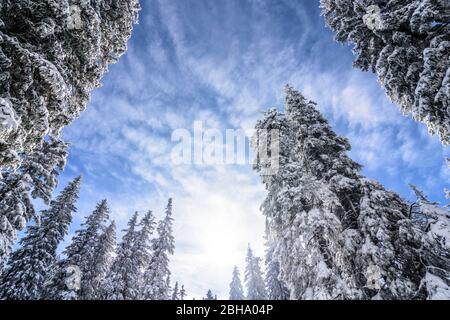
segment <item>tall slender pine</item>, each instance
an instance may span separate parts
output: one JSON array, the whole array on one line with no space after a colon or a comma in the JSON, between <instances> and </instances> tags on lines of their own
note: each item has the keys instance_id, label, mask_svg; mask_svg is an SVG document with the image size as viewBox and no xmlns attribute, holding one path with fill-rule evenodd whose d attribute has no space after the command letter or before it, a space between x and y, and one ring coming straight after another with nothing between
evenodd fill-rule
<instances>
[{"instance_id":1,"label":"tall slender pine","mask_svg":"<svg viewBox=\"0 0 450 320\"><path fill-rule=\"evenodd\" d=\"M71 182L58 196L56 199L51 201L48 209L42 211L40 221L28 228L26 236L20 242L20 248L13 253L1 278L0 283L0 297L4 299L10 299L31 300L40 299L43 291L46 280L52 267L56 262L56 250L58 245L67 233L73 214L76 210L75 203L78 197L81 180L79 176Z\"/></svg>"},{"instance_id":2,"label":"tall slender pine","mask_svg":"<svg viewBox=\"0 0 450 320\"><path fill-rule=\"evenodd\" d=\"M59 262L54 274L53 278L50 282L46 291L46 299L91 299L93 293L92 288L93 274L95 270L94 263L100 238L106 227L109 216L109 209L106 200L102 200L96 207L94 211L89 215L81 226L76 232L70 243L63 252L65 258ZM75 268L81 276L80 287L67 287L66 279Z\"/></svg>"},{"instance_id":3,"label":"tall slender pine","mask_svg":"<svg viewBox=\"0 0 450 320\"><path fill-rule=\"evenodd\" d=\"M245 300L245 298L238 268L235 266L233 270L232 279L230 285L229 300Z\"/></svg>"},{"instance_id":4,"label":"tall slender pine","mask_svg":"<svg viewBox=\"0 0 450 320\"><path fill-rule=\"evenodd\" d=\"M133 249L133 257L132 255L133 262L138 268L138 273L135 279L136 283L134 285L137 289L139 293L137 298L141 299L143 298L142 294L145 282L144 276L144 272L150 263L152 255L152 248L151 237L155 228L156 223L155 218L152 212L148 211L139 223L140 229L137 234L137 237Z\"/></svg>"},{"instance_id":5,"label":"tall slender pine","mask_svg":"<svg viewBox=\"0 0 450 320\"><path fill-rule=\"evenodd\" d=\"M101 235L95 252L93 271L91 274L90 289L90 293L85 293L86 299L99 299L102 297L101 292L102 288L103 288L106 276L109 272L113 261L116 243L116 228L115 223L113 220Z\"/></svg>"},{"instance_id":6,"label":"tall slender pine","mask_svg":"<svg viewBox=\"0 0 450 320\"><path fill-rule=\"evenodd\" d=\"M178 284L178 282L176 282L174 287L172 291L172 295L171 300L181 300L180 298L180 294Z\"/></svg>"},{"instance_id":7,"label":"tall slender pine","mask_svg":"<svg viewBox=\"0 0 450 320\"><path fill-rule=\"evenodd\" d=\"M182 285L180 291L180 295L179 293L180 300L184 300L184 299L186 296L187 295L186 292L184 285Z\"/></svg>"},{"instance_id":8,"label":"tall slender pine","mask_svg":"<svg viewBox=\"0 0 450 320\"><path fill-rule=\"evenodd\" d=\"M170 276L169 263L169 255L174 253L174 240L172 228L173 221L172 214L172 199L169 199L165 212L165 217L159 223L157 229L158 237L152 240L152 248L153 254L150 262L145 272L145 281L143 293L145 299L156 300L165 300L169 299L169 291L170 285L169 280Z\"/></svg>"},{"instance_id":9,"label":"tall slender pine","mask_svg":"<svg viewBox=\"0 0 450 320\"><path fill-rule=\"evenodd\" d=\"M247 300L263 300L267 299L267 294L264 281L263 276L260 265L261 258L254 256L249 244L248 248L246 260L245 281L247 292Z\"/></svg>"},{"instance_id":10,"label":"tall slender pine","mask_svg":"<svg viewBox=\"0 0 450 320\"><path fill-rule=\"evenodd\" d=\"M105 281L105 298L113 300L124 300L137 299L139 296L139 288L137 287L140 269L135 259L133 259L135 245L138 235L137 227L138 221L138 214L136 211L128 222L128 228L127 228L117 251L117 255L114 261Z\"/></svg>"}]
</instances>

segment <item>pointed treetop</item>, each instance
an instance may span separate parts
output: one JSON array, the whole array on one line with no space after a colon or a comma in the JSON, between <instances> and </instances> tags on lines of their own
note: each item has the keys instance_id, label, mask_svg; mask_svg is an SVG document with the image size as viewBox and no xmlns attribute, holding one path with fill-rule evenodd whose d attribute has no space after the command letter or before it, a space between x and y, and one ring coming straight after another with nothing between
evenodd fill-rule
<instances>
[{"instance_id":1,"label":"pointed treetop","mask_svg":"<svg viewBox=\"0 0 450 320\"><path fill-rule=\"evenodd\" d=\"M290 86L286 84L285 89L285 110L287 117L293 119L299 116L304 120L306 116L309 120L310 117L315 120L321 122L327 122L316 108L316 102L306 99L301 92Z\"/></svg>"},{"instance_id":2,"label":"pointed treetop","mask_svg":"<svg viewBox=\"0 0 450 320\"><path fill-rule=\"evenodd\" d=\"M204 300L217 300L217 296L214 296L211 289L210 288L207 292L206 297L205 296Z\"/></svg>"},{"instance_id":3,"label":"pointed treetop","mask_svg":"<svg viewBox=\"0 0 450 320\"><path fill-rule=\"evenodd\" d=\"M110 208L109 210L108 204L106 199L102 199L96 206L96 207L92 213L92 214L87 217L85 223L84 221L83 225L87 225L89 229L90 228L97 229L102 223L106 222L109 218Z\"/></svg>"},{"instance_id":4,"label":"pointed treetop","mask_svg":"<svg viewBox=\"0 0 450 320\"><path fill-rule=\"evenodd\" d=\"M172 214L172 198L170 198L169 197L168 202L166 209L166 215L171 216Z\"/></svg>"},{"instance_id":5,"label":"pointed treetop","mask_svg":"<svg viewBox=\"0 0 450 320\"><path fill-rule=\"evenodd\" d=\"M176 282L174 287L173 290L172 296L172 300L180 300L179 293L180 295L178 287L178 282Z\"/></svg>"},{"instance_id":6,"label":"pointed treetop","mask_svg":"<svg viewBox=\"0 0 450 320\"><path fill-rule=\"evenodd\" d=\"M136 210L130 219L127 224L129 227L128 231L134 231L134 230L137 225L138 218L139 216L139 214Z\"/></svg>"},{"instance_id":7,"label":"pointed treetop","mask_svg":"<svg viewBox=\"0 0 450 320\"><path fill-rule=\"evenodd\" d=\"M245 298L243 291L242 283L241 283L239 270L238 269L236 265L233 270L232 280L230 284L230 288L229 297L230 300L244 300Z\"/></svg>"},{"instance_id":8,"label":"pointed treetop","mask_svg":"<svg viewBox=\"0 0 450 320\"><path fill-rule=\"evenodd\" d=\"M76 177L68 184L71 185L77 185L81 184L82 180L82 175L80 175Z\"/></svg>"},{"instance_id":9,"label":"pointed treetop","mask_svg":"<svg viewBox=\"0 0 450 320\"><path fill-rule=\"evenodd\" d=\"M295 97L304 98L304 96L297 90L295 88L288 84L287 83L284 87L284 91L286 95L286 97Z\"/></svg>"},{"instance_id":10,"label":"pointed treetop","mask_svg":"<svg viewBox=\"0 0 450 320\"><path fill-rule=\"evenodd\" d=\"M186 292L184 285L181 286L180 295L180 300L184 300L184 299L186 296L187 295Z\"/></svg>"},{"instance_id":11,"label":"pointed treetop","mask_svg":"<svg viewBox=\"0 0 450 320\"><path fill-rule=\"evenodd\" d=\"M172 228L172 224L174 219L172 217L172 198L169 198L165 213L167 213L163 220L159 222L157 229L159 235L159 239L155 239L155 243L159 243L160 249L165 249L168 253L173 254L174 248L174 240Z\"/></svg>"},{"instance_id":12,"label":"pointed treetop","mask_svg":"<svg viewBox=\"0 0 450 320\"><path fill-rule=\"evenodd\" d=\"M149 210L140 221L140 223L139 223L143 229L141 230L151 234L153 231L155 223L156 224L155 220L155 216L154 216L152 211L150 210Z\"/></svg>"},{"instance_id":13,"label":"pointed treetop","mask_svg":"<svg viewBox=\"0 0 450 320\"><path fill-rule=\"evenodd\" d=\"M250 243L248 243L247 252L247 256L251 256L249 257L253 256L253 254Z\"/></svg>"}]
</instances>

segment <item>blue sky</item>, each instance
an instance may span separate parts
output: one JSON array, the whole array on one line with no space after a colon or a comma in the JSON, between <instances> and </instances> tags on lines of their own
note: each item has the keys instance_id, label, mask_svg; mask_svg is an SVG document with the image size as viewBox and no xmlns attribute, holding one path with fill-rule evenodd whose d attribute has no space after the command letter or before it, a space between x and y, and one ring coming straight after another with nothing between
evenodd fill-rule
<instances>
[{"instance_id":1,"label":"blue sky","mask_svg":"<svg viewBox=\"0 0 450 320\"><path fill-rule=\"evenodd\" d=\"M251 242L257 255L263 255L264 219L258 209L265 195L263 187L249 165L238 166L174 165L170 162L171 132L178 128L191 129L194 120L204 121L206 127L224 130L228 128L252 128L263 111L272 106L282 108L284 83L290 84L318 103L320 109L338 133L348 137L353 147L350 155L364 166L363 173L410 200L414 199L406 184L413 183L424 189L433 200L445 203L442 190L448 182L450 175L444 163L444 156L450 154L440 144L437 137L428 136L425 126L402 116L397 107L391 104L378 84L375 75L352 69L352 48L334 43L332 32L327 29L319 12L319 1L279 0L144 0L139 24L135 28L128 51L103 79L103 86L95 91L88 109L62 135L72 143L68 164L60 180L60 189L76 175L82 174L84 179L76 216L68 239L99 200L108 198L113 216L121 230L133 212L151 209L160 217L168 197L174 197L176 251L171 264L174 280L183 281L190 296L201 297L210 288L222 298L227 298L233 265L238 265L243 273L246 245Z\"/></svg>"}]
</instances>

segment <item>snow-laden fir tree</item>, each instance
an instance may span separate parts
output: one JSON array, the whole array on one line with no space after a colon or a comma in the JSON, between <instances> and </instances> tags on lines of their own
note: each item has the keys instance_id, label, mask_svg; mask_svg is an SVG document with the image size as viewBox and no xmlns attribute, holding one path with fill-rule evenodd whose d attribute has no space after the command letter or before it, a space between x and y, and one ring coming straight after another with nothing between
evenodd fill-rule
<instances>
[{"instance_id":1,"label":"snow-laden fir tree","mask_svg":"<svg viewBox=\"0 0 450 320\"><path fill-rule=\"evenodd\" d=\"M58 196L55 200L52 200L48 209L42 211L40 218L36 223L28 227L27 233L25 237L21 239L19 248L12 254L4 271L0 279L0 299L34 300L40 299L47 278L52 267L56 262L56 250L58 245L67 233L73 214L76 210L75 203L78 197L81 179L79 176L71 182Z\"/></svg>"},{"instance_id":2,"label":"snow-laden fir tree","mask_svg":"<svg viewBox=\"0 0 450 320\"><path fill-rule=\"evenodd\" d=\"M203 298L203 300L217 300L217 296L216 296L211 292L213 291L209 289L207 292L206 297Z\"/></svg>"},{"instance_id":3,"label":"snow-laden fir tree","mask_svg":"<svg viewBox=\"0 0 450 320\"><path fill-rule=\"evenodd\" d=\"M134 250L138 234L137 226L138 222L138 214L136 211L128 222L128 228L124 231L125 233L117 250L117 255L105 280L105 299L112 300L128 300L137 299L139 296L139 289L138 282L140 270L136 260L134 257Z\"/></svg>"},{"instance_id":4,"label":"snow-laden fir tree","mask_svg":"<svg viewBox=\"0 0 450 320\"><path fill-rule=\"evenodd\" d=\"M430 133L439 135L444 144L450 144L450 6L447 0L408 0L404 1L390 0L383 1L375 0L321 0L322 12L328 25L336 32L336 41L355 44L353 50L357 57L353 65L365 71L370 70L376 73L381 84L392 101L398 105L404 114L412 113L414 118L427 124Z\"/></svg>"},{"instance_id":5,"label":"snow-laden fir tree","mask_svg":"<svg viewBox=\"0 0 450 320\"><path fill-rule=\"evenodd\" d=\"M285 284L279 278L280 273L280 269L279 262L273 258L274 245L268 244L266 254L265 261L266 267L265 278L268 300L288 300L290 296L287 288Z\"/></svg>"},{"instance_id":6,"label":"snow-laden fir tree","mask_svg":"<svg viewBox=\"0 0 450 320\"><path fill-rule=\"evenodd\" d=\"M247 300L263 300L267 299L267 294L263 277L260 264L261 258L254 256L249 244L247 251L246 261L245 278L245 282L247 293Z\"/></svg>"},{"instance_id":7,"label":"snow-laden fir tree","mask_svg":"<svg viewBox=\"0 0 450 320\"><path fill-rule=\"evenodd\" d=\"M230 285L229 300L245 300L242 284L240 277L240 274L238 269L236 265L233 270L232 279Z\"/></svg>"},{"instance_id":8,"label":"snow-laden fir tree","mask_svg":"<svg viewBox=\"0 0 450 320\"><path fill-rule=\"evenodd\" d=\"M4 172L0 177L0 267L5 261L16 238L16 233L24 228L31 217L36 216L32 198L40 198L47 204L50 202L53 189L56 187L58 175L65 165L66 160L68 144L58 139L52 139L45 141L31 153L24 157L21 167L17 170Z\"/></svg>"},{"instance_id":9,"label":"snow-laden fir tree","mask_svg":"<svg viewBox=\"0 0 450 320\"><path fill-rule=\"evenodd\" d=\"M358 188L357 171L360 166L350 160L344 153L350 148L346 140L335 135L325 121L315 109L313 103L305 101L301 95L288 87L286 94L286 115L280 114L274 109L268 111L265 118L257 123L256 146L263 145L260 140L271 136L266 133L272 130L279 130L279 168L274 175L262 176L269 193L262 207L268 222L268 237L274 248L272 260L278 262L280 267L280 279L287 285L293 299L328 299L337 297L343 291L354 292L350 289L336 288L338 277L349 278L353 281L341 282L351 287L357 286L351 276L353 270L342 261L338 267L330 266L331 255L341 247L339 236L344 228L350 228L356 226L354 209L356 201L352 199L353 191ZM334 213L328 208L338 201L336 196L323 181L331 178L335 181L341 181L336 191L344 196L346 209L339 211L344 227ZM255 169L262 173L266 167L272 164L264 158L259 158ZM357 293L354 297L345 292L347 298L358 298ZM337 177L328 177L330 173L335 173ZM342 252L347 255L343 247Z\"/></svg>"},{"instance_id":10,"label":"snow-laden fir tree","mask_svg":"<svg viewBox=\"0 0 450 320\"><path fill-rule=\"evenodd\" d=\"M169 199L165 212L165 217L158 223L157 230L158 236L152 240L152 255L151 260L145 272L144 277L145 281L143 291L143 298L150 300L168 300L170 296L170 285L169 281L170 277L169 262L169 255L174 254L174 240L172 228L173 223L172 212L172 199Z\"/></svg>"},{"instance_id":11,"label":"snow-laden fir tree","mask_svg":"<svg viewBox=\"0 0 450 320\"><path fill-rule=\"evenodd\" d=\"M346 139L335 134L329 125L316 108L315 103L307 101L298 91L286 86L285 114L270 109L264 119L257 123L254 144L258 154L263 154L268 150L258 150L272 144L261 143L271 129L277 129L279 133L278 142L279 147L278 170L268 176L265 169L273 163L271 158L258 157L255 169L261 174L268 193L262 207L268 221L268 236L274 247L272 259L279 263L281 279L289 289L291 299L422 299L427 297L427 290L421 285L426 271L421 259L427 249L416 250L408 237L416 231L415 222L408 215L409 205L395 193L387 191L379 184L359 174L360 166L347 156L350 146Z\"/></svg>"},{"instance_id":12,"label":"snow-laden fir tree","mask_svg":"<svg viewBox=\"0 0 450 320\"><path fill-rule=\"evenodd\" d=\"M143 299L142 295L144 284L144 272L151 259L151 236L155 227L155 219L152 212L148 211L137 226L133 216L129 223L129 227L119 248L111 270L105 280L103 285L102 294L106 299ZM127 245L131 245L130 249Z\"/></svg>"},{"instance_id":13,"label":"snow-laden fir tree","mask_svg":"<svg viewBox=\"0 0 450 320\"><path fill-rule=\"evenodd\" d=\"M180 294L178 286L178 282L176 282L174 287L172 291L171 301L172 300L181 300L180 298Z\"/></svg>"},{"instance_id":14,"label":"snow-laden fir tree","mask_svg":"<svg viewBox=\"0 0 450 320\"><path fill-rule=\"evenodd\" d=\"M178 300L184 300L184 299L186 296L187 295L186 292L184 285L182 285L180 290L179 297L180 299Z\"/></svg>"},{"instance_id":15,"label":"snow-laden fir tree","mask_svg":"<svg viewBox=\"0 0 450 320\"><path fill-rule=\"evenodd\" d=\"M100 202L90 216L87 217L85 223L82 224L81 229L77 231L71 242L64 251L66 258L63 262L66 265L75 265L80 269L82 276L80 289L78 293L78 298L83 300L94 298L96 294L95 290L96 284L97 271L95 262L97 261L99 251L100 241L105 230L108 222L110 211L106 199Z\"/></svg>"},{"instance_id":16,"label":"snow-laden fir tree","mask_svg":"<svg viewBox=\"0 0 450 320\"><path fill-rule=\"evenodd\" d=\"M97 257L97 250L100 243L100 238L105 230L109 215L109 208L106 200L102 200L97 205L94 211L89 215L71 240L71 243L67 246L63 252L65 258L59 262L52 279L47 286L45 295L46 299L93 299L96 293L93 290L93 282L96 282L97 271L95 265L95 261ZM73 270L77 270L81 276L79 287L75 286L67 286L67 278L71 275Z\"/></svg>"},{"instance_id":17,"label":"snow-laden fir tree","mask_svg":"<svg viewBox=\"0 0 450 320\"><path fill-rule=\"evenodd\" d=\"M91 279L88 293L87 289L84 295L87 299L93 299L97 300L102 298L102 290L105 284L104 284L106 276L109 273L114 257L116 242L116 228L115 223L113 220L110 224L100 236L98 244L96 248L94 259L93 267L93 271L91 275L92 281Z\"/></svg>"},{"instance_id":18,"label":"snow-laden fir tree","mask_svg":"<svg viewBox=\"0 0 450 320\"><path fill-rule=\"evenodd\" d=\"M144 279L144 273L150 262L152 254L151 239L156 224L154 214L150 211L148 211L139 223L140 229L137 234L136 240L133 249L133 254L132 258L133 262L137 267L139 272L134 285L137 289L139 293L136 298L142 299L142 293L144 289L145 280Z\"/></svg>"},{"instance_id":19,"label":"snow-laden fir tree","mask_svg":"<svg viewBox=\"0 0 450 320\"><path fill-rule=\"evenodd\" d=\"M416 233L412 235L408 235L411 242L414 241L417 248L420 248L421 254L421 260L426 269L426 273L423 279L422 285L426 287L428 299L450 300L450 232L450 212L442 207L437 203L429 201L427 197L415 186L411 185L412 190L416 193L417 201L411 207L410 212L418 222L419 230L415 229Z\"/></svg>"},{"instance_id":20,"label":"snow-laden fir tree","mask_svg":"<svg viewBox=\"0 0 450 320\"><path fill-rule=\"evenodd\" d=\"M78 1L67 1L1 0L0 5L0 169L20 166L23 156L27 156L40 145L46 136L57 137L62 128L77 118L88 102L91 90L100 85L100 79L107 70L108 65L117 61L124 52L139 10L138 0Z\"/></svg>"}]
</instances>

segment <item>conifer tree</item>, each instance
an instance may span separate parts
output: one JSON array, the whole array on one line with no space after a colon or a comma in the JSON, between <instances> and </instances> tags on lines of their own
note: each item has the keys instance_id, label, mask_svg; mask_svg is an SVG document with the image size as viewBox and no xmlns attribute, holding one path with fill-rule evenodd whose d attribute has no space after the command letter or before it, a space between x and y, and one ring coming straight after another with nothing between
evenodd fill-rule
<instances>
[{"instance_id":1,"label":"conifer tree","mask_svg":"<svg viewBox=\"0 0 450 320\"><path fill-rule=\"evenodd\" d=\"M274 259L273 254L274 249L274 245L269 244L266 253L266 257L265 261L266 265L266 275L265 280L267 291L268 296L268 300L289 300L289 292L285 284L279 279L280 271L279 262Z\"/></svg>"},{"instance_id":2,"label":"conifer tree","mask_svg":"<svg viewBox=\"0 0 450 320\"><path fill-rule=\"evenodd\" d=\"M178 286L178 282L176 282L172 292L172 296L171 300L181 300L180 298L180 294Z\"/></svg>"},{"instance_id":3,"label":"conifer tree","mask_svg":"<svg viewBox=\"0 0 450 320\"><path fill-rule=\"evenodd\" d=\"M157 227L158 237L152 240L152 257L144 276L145 282L143 292L143 298L151 300L169 300L169 289L170 285L169 281L170 277L169 262L169 254L173 254L174 250L174 240L172 228L173 221L172 214L172 199L169 199L165 212L165 217L159 222Z\"/></svg>"},{"instance_id":4,"label":"conifer tree","mask_svg":"<svg viewBox=\"0 0 450 320\"><path fill-rule=\"evenodd\" d=\"M139 275L139 267L134 258L134 251L136 242L138 235L137 227L138 221L138 214L136 211L130 220L129 220L127 228L117 251L117 255L107 276L105 282L105 298L112 300L126 300L137 299L139 296L139 288L137 287Z\"/></svg>"},{"instance_id":5,"label":"conifer tree","mask_svg":"<svg viewBox=\"0 0 450 320\"><path fill-rule=\"evenodd\" d=\"M235 266L233 270L232 279L231 283L230 284L230 293L229 300L245 300L244 292L243 291L242 283L240 279L240 275L237 266Z\"/></svg>"},{"instance_id":6,"label":"conifer tree","mask_svg":"<svg viewBox=\"0 0 450 320\"><path fill-rule=\"evenodd\" d=\"M246 261L245 280L246 287L247 291L247 300L267 300L267 295L266 290L260 265L260 258L254 256L250 246L248 246Z\"/></svg>"},{"instance_id":7,"label":"conifer tree","mask_svg":"<svg viewBox=\"0 0 450 320\"><path fill-rule=\"evenodd\" d=\"M206 297L202 299L205 300L217 300L217 296L214 296L211 290L209 289L207 292Z\"/></svg>"},{"instance_id":8,"label":"conifer tree","mask_svg":"<svg viewBox=\"0 0 450 320\"><path fill-rule=\"evenodd\" d=\"M321 0L322 12L328 25L337 33L335 38L338 42L355 44L353 50L357 57L354 66L365 71L369 70L377 74L379 81L392 101L397 104L405 115L411 113L416 120L426 123L431 134L438 134L443 144L450 144L450 41L449 8L448 1L432 0L385 1L373 0Z\"/></svg>"},{"instance_id":9,"label":"conifer tree","mask_svg":"<svg viewBox=\"0 0 450 320\"><path fill-rule=\"evenodd\" d=\"M427 197L415 185L409 185L416 195L417 199L416 203L411 206L411 209L415 207L418 209L414 218L417 220L418 229L414 229L415 233L412 235L408 235L410 241L414 241L416 248L420 248L421 262L425 265L426 271L422 284L426 288L427 294L427 299L448 300L450 299L450 223L450 212L444 208L440 207L438 203L429 201Z\"/></svg>"},{"instance_id":10,"label":"conifer tree","mask_svg":"<svg viewBox=\"0 0 450 320\"><path fill-rule=\"evenodd\" d=\"M59 262L54 272L53 278L50 282L46 290L46 299L91 299L93 294L92 287L92 282L95 277L95 260L97 256L97 250L100 238L106 227L109 216L109 208L106 200L103 200L97 204L95 209L76 232L70 243L63 252L65 258ZM74 269L81 276L80 287L74 286L68 287L66 282L67 278L71 276Z\"/></svg>"},{"instance_id":11,"label":"conifer tree","mask_svg":"<svg viewBox=\"0 0 450 320\"><path fill-rule=\"evenodd\" d=\"M51 0L45 1L15 0L0 2L0 165L0 169L20 166L23 157L28 157L43 141L46 136L57 138L62 128L72 122L86 107L91 91L100 85L100 79L107 70L108 65L117 61L124 52L139 10L138 0L78 1L63 1Z\"/></svg>"},{"instance_id":12,"label":"conifer tree","mask_svg":"<svg viewBox=\"0 0 450 320\"><path fill-rule=\"evenodd\" d=\"M116 242L116 228L115 223L113 220L102 234L101 234L95 253L93 268L93 271L91 275L92 281L85 281L90 283L91 285L85 289L85 294L84 292L85 299L102 299L102 291L104 284L106 276L109 272L113 261L113 255L115 250Z\"/></svg>"},{"instance_id":13,"label":"conifer tree","mask_svg":"<svg viewBox=\"0 0 450 320\"><path fill-rule=\"evenodd\" d=\"M185 289L184 285L181 286L179 297L181 298L178 300L184 300L184 299L186 296L187 295Z\"/></svg>"},{"instance_id":14,"label":"conifer tree","mask_svg":"<svg viewBox=\"0 0 450 320\"><path fill-rule=\"evenodd\" d=\"M7 266L0 279L0 298L5 299L33 300L40 299L49 273L56 260L56 250L58 245L67 233L73 214L76 210L75 203L78 197L81 179L80 176L71 182L58 196L55 200L52 200L48 209L42 211L40 219L33 225L28 227L27 234L20 242L20 248L14 252L8 262Z\"/></svg>"},{"instance_id":15,"label":"conifer tree","mask_svg":"<svg viewBox=\"0 0 450 320\"><path fill-rule=\"evenodd\" d=\"M156 222L152 212L148 211L142 219L139 224L141 228L138 232L135 244L134 244L132 260L133 260L139 271L137 276L135 280L138 281L134 285L139 292L139 299L143 298L142 294L144 287L145 282L144 277L144 272L148 266L151 260L152 253L151 242L151 237L155 228Z\"/></svg>"},{"instance_id":16,"label":"conifer tree","mask_svg":"<svg viewBox=\"0 0 450 320\"><path fill-rule=\"evenodd\" d=\"M408 204L396 194L386 190L378 183L359 174L360 166L347 156L350 146L346 139L335 134L327 122L317 110L314 103L305 99L297 90L286 87L285 114L270 110L264 119L256 124L255 149L259 148L258 141L260 134L276 127L279 131L279 169L272 175L261 175L269 193L262 206L263 212L267 216L268 235L274 242L273 258L279 263L281 280L288 286L291 299L397 299L426 298L426 293L421 284L426 271L420 260L422 253L414 249L409 238L415 227L408 213ZM254 167L260 174L269 163L258 161Z\"/></svg>"},{"instance_id":17,"label":"conifer tree","mask_svg":"<svg viewBox=\"0 0 450 320\"><path fill-rule=\"evenodd\" d=\"M32 199L35 198L40 198L47 204L50 202L53 189L56 187L58 174L64 169L67 152L68 144L59 139L54 139L45 141L30 154L24 158L20 169L13 171L0 172L0 266L4 263L16 238L16 233L22 230L33 216L37 217Z\"/></svg>"}]
</instances>

